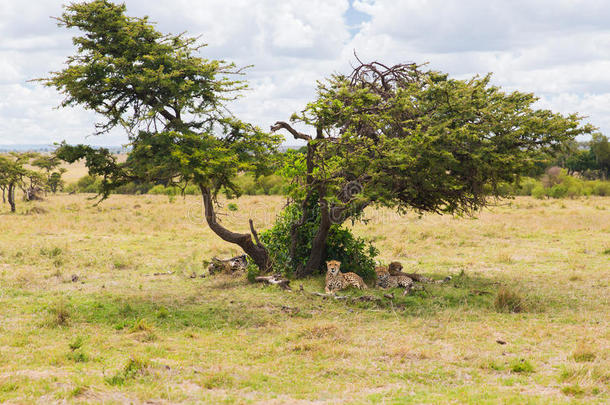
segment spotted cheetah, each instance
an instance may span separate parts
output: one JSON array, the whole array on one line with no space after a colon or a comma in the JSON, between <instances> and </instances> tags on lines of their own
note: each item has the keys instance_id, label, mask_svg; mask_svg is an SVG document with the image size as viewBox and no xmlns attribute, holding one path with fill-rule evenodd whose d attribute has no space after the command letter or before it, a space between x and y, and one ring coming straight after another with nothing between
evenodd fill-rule
<instances>
[{"instance_id":1,"label":"spotted cheetah","mask_svg":"<svg viewBox=\"0 0 610 405\"><path fill-rule=\"evenodd\" d=\"M451 280L451 276L447 276L442 280L433 280L429 278L416 273L405 273L402 271L403 267L400 262L395 261L391 263L388 267L388 271L391 276L406 276L410 278L416 282L427 283L440 284Z\"/></svg>"},{"instance_id":2,"label":"spotted cheetah","mask_svg":"<svg viewBox=\"0 0 610 405\"><path fill-rule=\"evenodd\" d=\"M405 294L409 292L413 286L413 280L408 276L403 274L399 275L393 275L383 266L379 266L375 268L377 279L377 284L381 289L401 287L405 288Z\"/></svg>"},{"instance_id":3,"label":"spotted cheetah","mask_svg":"<svg viewBox=\"0 0 610 405\"><path fill-rule=\"evenodd\" d=\"M326 261L327 266L327 270L325 288L325 292L328 294L333 293L336 291L344 289L350 286L353 286L359 289L366 289L367 287L362 278L353 272L343 273L340 270L340 262L336 260Z\"/></svg>"}]
</instances>

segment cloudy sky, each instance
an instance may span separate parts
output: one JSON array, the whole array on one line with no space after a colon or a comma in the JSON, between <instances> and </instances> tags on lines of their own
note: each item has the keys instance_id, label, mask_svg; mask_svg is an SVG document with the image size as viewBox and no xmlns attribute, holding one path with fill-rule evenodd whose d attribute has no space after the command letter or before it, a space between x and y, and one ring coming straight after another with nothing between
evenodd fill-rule
<instances>
[{"instance_id":1,"label":"cloudy sky","mask_svg":"<svg viewBox=\"0 0 610 405\"><path fill-rule=\"evenodd\" d=\"M539 106L564 113L579 112L606 134L610 134L610 2L602 0L232 0L126 0L129 15L149 15L160 31L198 35L210 45L202 50L203 56L233 61L240 65L255 65L247 72L251 90L232 107L237 116L265 128L277 120L285 120L315 95L315 81L335 72L349 72L355 49L361 59L386 62L429 62L431 67L461 78L488 72L494 72L493 82L508 90L532 91L540 97ZM61 15L63 0L0 0L0 144L40 144L63 140L105 145L125 144L126 137L118 130L103 137L90 137L96 117L92 113L78 109L55 109L61 98L56 92L27 81L62 67L65 58L73 52L71 37L74 33L58 27L50 17Z\"/></svg>"}]
</instances>

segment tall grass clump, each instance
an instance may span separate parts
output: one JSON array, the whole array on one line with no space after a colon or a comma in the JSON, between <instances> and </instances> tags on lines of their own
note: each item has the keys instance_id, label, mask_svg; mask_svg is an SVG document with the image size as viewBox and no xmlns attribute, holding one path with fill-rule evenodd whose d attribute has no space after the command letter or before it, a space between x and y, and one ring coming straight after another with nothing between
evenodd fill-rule
<instances>
[{"instance_id":1,"label":"tall grass clump","mask_svg":"<svg viewBox=\"0 0 610 405\"><path fill-rule=\"evenodd\" d=\"M58 327L65 326L69 325L72 314L72 308L64 299L60 299L51 305L47 308L48 316L45 325L51 327Z\"/></svg>"},{"instance_id":2,"label":"tall grass clump","mask_svg":"<svg viewBox=\"0 0 610 405\"><path fill-rule=\"evenodd\" d=\"M140 359L134 356L131 356L123 368L117 372L114 376L106 378L106 381L109 385L116 386L124 385L125 383L138 377L146 375L149 365L146 361Z\"/></svg>"},{"instance_id":3,"label":"tall grass clump","mask_svg":"<svg viewBox=\"0 0 610 405\"><path fill-rule=\"evenodd\" d=\"M526 311L526 306L525 299L517 292L506 287L503 287L498 290L494 303L495 308L498 312L511 313L520 313Z\"/></svg>"}]
</instances>

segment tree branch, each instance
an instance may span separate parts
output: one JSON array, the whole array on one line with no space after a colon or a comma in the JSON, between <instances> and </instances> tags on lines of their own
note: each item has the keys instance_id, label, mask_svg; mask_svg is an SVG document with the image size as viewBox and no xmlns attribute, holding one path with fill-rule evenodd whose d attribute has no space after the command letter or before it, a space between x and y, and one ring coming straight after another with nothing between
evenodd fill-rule
<instances>
[{"instance_id":1,"label":"tree branch","mask_svg":"<svg viewBox=\"0 0 610 405\"><path fill-rule=\"evenodd\" d=\"M282 121L278 121L273 125L271 127L271 132L275 132L281 129L285 129L293 135L295 139L300 139L308 141L312 139L312 136L297 131L293 128L287 123Z\"/></svg>"},{"instance_id":2,"label":"tree branch","mask_svg":"<svg viewBox=\"0 0 610 405\"><path fill-rule=\"evenodd\" d=\"M265 247L264 246L260 241L257 232L254 227L252 219L249 219L249 223L251 231L252 234L257 245L261 247Z\"/></svg>"}]
</instances>

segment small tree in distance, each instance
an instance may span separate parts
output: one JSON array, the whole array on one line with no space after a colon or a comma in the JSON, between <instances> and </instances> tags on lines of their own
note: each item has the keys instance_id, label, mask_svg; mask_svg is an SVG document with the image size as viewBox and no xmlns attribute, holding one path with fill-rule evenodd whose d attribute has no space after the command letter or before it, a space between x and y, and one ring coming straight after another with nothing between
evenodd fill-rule
<instances>
[{"instance_id":1,"label":"small tree in distance","mask_svg":"<svg viewBox=\"0 0 610 405\"><path fill-rule=\"evenodd\" d=\"M63 189L64 182L61 177L68 170L59 167L61 163L60 159L54 155L42 155L32 161L32 165L45 171L46 177L45 182L48 189L53 193L55 193Z\"/></svg>"},{"instance_id":2,"label":"small tree in distance","mask_svg":"<svg viewBox=\"0 0 610 405\"><path fill-rule=\"evenodd\" d=\"M42 190L47 186L41 173L29 169L25 166L30 164L32 160L39 156L35 153L28 152L24 153L13 152L7 155L0 155L0 189L2 189L3 198L3 202L8 202L11 212L16 212L16 201L15 192L20 188L23 192L24 200L28 201L37 197L36 192Z\"/></svg>"}]
</instances>

